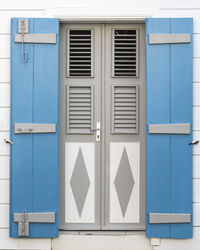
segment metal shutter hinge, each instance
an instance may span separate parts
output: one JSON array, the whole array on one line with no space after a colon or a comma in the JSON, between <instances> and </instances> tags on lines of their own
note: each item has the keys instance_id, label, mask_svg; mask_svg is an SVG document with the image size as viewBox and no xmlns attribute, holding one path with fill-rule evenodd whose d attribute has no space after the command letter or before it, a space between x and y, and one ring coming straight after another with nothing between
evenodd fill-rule
<instances>
[{"instance_id":1,"label":"metal shutter hinge","mask_svg":"<svg viewBox=\"0 0 200 250\"><path fill-rule=\"evenodd\" d=\"M24 44L27 43L33 43L52 44L56 44L56 33L49 33L41 34L43 33L35 34L28 34L29 32L29 20L27 19L19 19L18 22L18 34L15 34L15 43L22 43L22 62L25 63L28 61L28 54L26 53L25 52Z\"/></svg>"},{"instance_id":2,"label":"metal shutter hinge","mask_svg":"<svg viewBox=\"0 0 200 250\"><path fill-rule=\"evenodd\" d=\"M25 53L24 48L24 34L27 33L28 33L28 19L22 19L18 20L18 33L21 33L22 43L22 62L25 63L28 61L28 55L29 54Z\"/></svg>"},{"instance_id":3,"label":"metal shutter hinge","mask_svg":"<svg viewBox=\"0 0 200 250\"><path fill-rule=\"evenodd\" d=\"M45 133L56 133L56 124L49 124L31 123L15 123L14 126L14 133L17 134L28 134Z\"/></svg>"},{"instance_id":4,"label":"metal shutter hinge","mask_svg":"<svg viewBox=\"0 0 200 250\"><path fill-rule=\"evenodd\" d=\"M149 34L149 43L150 45L155 44L184 44L191 43L191 35L189 34Z\"/></svg>"},{"instance_id":5,"label":"metal shutter hinge","mask_svg":"<svg viewBox=\"0 0 200 250\"><path fill-rule=\"evenodd\" d=\"M27 213L27 212L26 208L23 212L24 213L14 213L14 222L17 222L18 224L18 236L23 237L29 237L29 223L56 223L55 212L39 213Z\"/></svg>"},{"instance_id":6,"label":"metal shutter hinge","mask_svg":"<svg viewBox=\"0 0 200 250\"><path fill-rule=\"evenodd\" d=\"M174 223L172 224L183 223L191 223L191 214L189 213L149 213L149 224L163 224L168 223L166 224Z\"/></svg>"}]
</instances>

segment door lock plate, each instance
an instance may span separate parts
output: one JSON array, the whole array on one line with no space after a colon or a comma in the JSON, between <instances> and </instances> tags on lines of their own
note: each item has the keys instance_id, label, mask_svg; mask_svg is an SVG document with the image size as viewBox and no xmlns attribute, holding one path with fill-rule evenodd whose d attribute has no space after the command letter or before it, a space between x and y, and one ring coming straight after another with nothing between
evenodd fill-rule
<instances>
[{"instance_id":1,"label":"door lock plate","mask_svg":"<svg viewBox=\"0 0 200 250\"><path fill-rule=\"evenodd\" d=\"M101 140L100 135L100 131L101 127L100 122L97 122L96 129L96 140L97 142Z\"/></svg>"}]
</instances>

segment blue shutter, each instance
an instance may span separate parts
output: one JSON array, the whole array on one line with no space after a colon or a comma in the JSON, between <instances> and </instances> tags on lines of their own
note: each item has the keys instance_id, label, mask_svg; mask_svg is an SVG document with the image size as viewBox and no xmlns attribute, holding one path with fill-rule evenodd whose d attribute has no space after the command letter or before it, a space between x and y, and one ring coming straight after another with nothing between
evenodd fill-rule
<instances>
[{"instance_id":1,"label":"blue shutter","mask_svg":"<svg viewBox=\"0 0 200 250\"><path fill-rule=\"evenodd\" d=\"M15 36L18 32L18 19L15 18L11 20L11 138L12 142L10 156L11 163L10 176L10 237L19 237L19 229L21 224L22 235L25 231L30 230L27 237L36 238L58 237L58 105L59 83L59 19L36 18L28 19L29 34L52 33L56 36L56 43L52 44L25 43L24 47L29 59L26 63L22 63L22 43L15 43ZM26 128L34 125L41 127L40 124L48 125L56 127L56 131L49 133L38 133L35 128L31 131ZM23 128L16 133L16 125ZM17 218L22 218L22 223L15 222ZM31 218L39 221L27 223Z\"/></svg>"},{"instance_id":2,"label":"blue shutter","mask_svg":"<svg viewBox=\"0 0 200 250\"><path fill-rule=\"evenodd\" d=\"M147 98L147 190L146 231L147 237L174 238L192 238L192 146L187 145L192 141L192 85L193 63L192 59L193 53L192 44L193 20L189 18L149 18L146 23L146 50ZM150 44L149 39L151 34L190 34L191 42L181 43ZM151 124L173 124L172 131L176 125L185 124L190 126L190 131L182 134L166 132L151 133L149 131ZM156 219L150 220L150 214L156 215ZM170 126L166 125L164 129ZM169 216L173 214L174 218ZM181 219L181 213L184 217Z\"/></svg>"}]
</instances>

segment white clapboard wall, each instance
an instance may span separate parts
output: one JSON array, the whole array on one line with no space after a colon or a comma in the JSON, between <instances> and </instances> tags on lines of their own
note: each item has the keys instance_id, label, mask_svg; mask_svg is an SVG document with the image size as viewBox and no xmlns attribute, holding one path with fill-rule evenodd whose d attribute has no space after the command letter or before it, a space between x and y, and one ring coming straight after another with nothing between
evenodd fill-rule
<instances>
[{"instance_id":1,"label":"white clapboard wall","mask_svg":"<svg viewBox=\"0 0 200 250\"><path fill-rule=\"evenodd\" d=\"M194 52L193 56L194 70L194 81L193 85L194 93L193 113L194 115L194 139L200 139L200 0L178 0L174 1L168 0L163 1L157 0L100 0L87 0L83 1L79 0L68 1L64 0L36 0L32 1L22 0L7 0L5 1L0 1L0 249L40 249L67 250L92 249L96 250L101 249L120 249L124 250L129 249L152 249L150 242L144 235L102 236L61 235L58 239L53 240L49 239L39 239L33 240L13 239L9 238L9 145L5 144L3 138L9 138L10 94L10 17L57 17L65 19L85 17L86 18L117 18L160 17L194 17ZM195 250L199 249L200 241L200 144L194 147L193 158L194 162L193 166L194 172L193 178L194 188L194 238L187 240L161 240L161 245L156 249L165 250L169 249L172 250Z\"/></svg>"}]
</instances>

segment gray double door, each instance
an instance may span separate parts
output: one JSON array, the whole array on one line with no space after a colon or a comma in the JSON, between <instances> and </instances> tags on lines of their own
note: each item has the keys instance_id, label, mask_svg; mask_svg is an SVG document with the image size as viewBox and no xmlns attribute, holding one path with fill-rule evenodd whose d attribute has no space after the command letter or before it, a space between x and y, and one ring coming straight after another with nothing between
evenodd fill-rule
<instances>
[{"instance_id":1,"label":"gray double door","mask_svg":"<svg viewBox=\"0 0 200 250\"><path fill-rule=\"evenodd\" d=\"M60 229L67 230L143 230L145 222L145 101L145 33L143 24L62 24L60 31L60 130L60 190L59 194L60 204Z\"/></svg>"}]
</instances>

